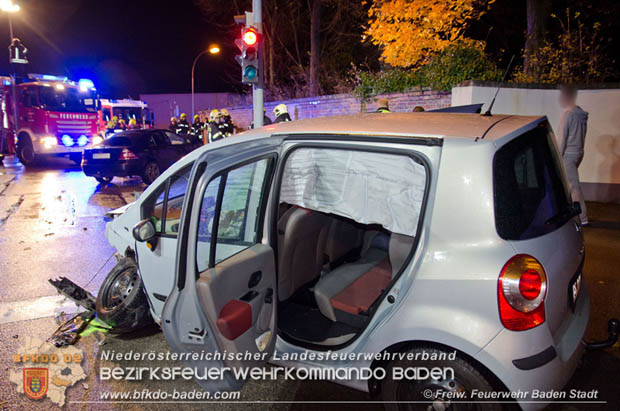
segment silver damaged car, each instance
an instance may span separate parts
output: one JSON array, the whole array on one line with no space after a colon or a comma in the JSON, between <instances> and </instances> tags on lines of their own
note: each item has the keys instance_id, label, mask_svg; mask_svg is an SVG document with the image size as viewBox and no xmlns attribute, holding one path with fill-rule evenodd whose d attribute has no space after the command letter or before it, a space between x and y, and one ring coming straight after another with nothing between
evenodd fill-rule
<instances>
[{"instance_id":1,"label":"silver damaged car","mask_svg":"<svg viewBox=\"0 0 620 411\"><path fill-rule=\"evenodd\" d=\"M115 218L106 225L107 240L125 257L106 280L97 298L98 316L122 330L131 330L153 319L161 328L172 349L179 352L253 353L278 365L319 370L366 368L387 370L387 378L334 379L341 384L384 397L387 408L436 409L499 409L501 404L451 401L458 394L475 401L474 393L562 389L574 372L585 348L582 341L589 318L589 298L582 271L585 252L578 207L572 203L552 132L545 117L440 113L394 113L328 117L266 126L195 150L168 169L132 204L111 213ZM408 367L449 367L454 373L438 378L394 378L391 371ZM258 367L266 361L236 357L189 363L193 367ZM244 382L228 372L223 379L196 381L208 391L239 389ZM527 396L514 400L524 409L540 409L546 404L529 401ZM383 353L410 353L400 357Z\"/></svg>"}]
</instances>

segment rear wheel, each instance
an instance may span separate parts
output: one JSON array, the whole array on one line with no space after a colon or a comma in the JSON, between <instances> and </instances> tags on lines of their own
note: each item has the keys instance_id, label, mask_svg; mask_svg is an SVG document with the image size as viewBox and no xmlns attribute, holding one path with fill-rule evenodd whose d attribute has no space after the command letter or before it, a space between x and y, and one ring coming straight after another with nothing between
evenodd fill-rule
<instances>
[{"instance_id":1,"label":"rear wheel","mask_svg":"<svg viewBox=\"0 0 620 411\"><path fill-rule=\"evenodd\" d=\"M153 161L149 161L146 165L142 177L143 182L148 185L150 185L160 174L160 169L157 163Z\"/></svg>"},{"instance_id":2,"label":"rear wheel","mask_svg":"<svg viewBox=\"0 0 620 411\"><path fill-rule=\"evenodd\" d=\"M18 140L16 149L18 157L21 163L25 166L30 166L35 164L37 159L33 148L32 143L28 137L23 137Z\"/></svg>"},{"instance_id":3,"label":"rear wheel","mask_svg":"<svg viewBox=\"0 0 620 411\"><path fill-rule=\"evenodd\" d=\"M482 403L477 401L484 401L484 398L472 398L471 394L473 389L479 392L492 392L493 388L491 383L472 365L464 359L457 356L455 360L441 359L436 360L424 359L416 361L400 360L390 362L386 370L386 378L382 383L381 390L386 409L391 411L402 410L418 410L422 411L431 410L465 410L470 411L483 410L498 411L502 409L501 404L486 402ZM417 370L424 369L432 370L435 366L444 371L442 375L447 378L434 379L430 378L423 380L402 378L398 379L391 378L395 369L406 369L415 366ZM415 348L406 352L412 354L413 358L428 358L435 355L445 356L452 353L432 348Z\"/></svg>"},{"instance_id":4,"label":"rear wheel","mask_svg":"<svg viewBox=\"0 0 620 411\"><path fill-rule=\"evenodd\" d=\"M99 177L95 177L96 181L97 181L102 184L107 184L111 182L113 178L114 177L101 177L97 176Z\"/></svg>"},{"instance_id":5,"label":"rear wheel","mask_svg":"<svg viewBox=\"0 0 620 411\"><path fill-rule=\"evenodd\" d=\"M152 323L144 287L135 262L132 258L127 257L120 260L107 276L100 289L96 301L96 310L98 318L112 328L111 333L127 333L141 328Z\"/></svg>"}]
</instances>

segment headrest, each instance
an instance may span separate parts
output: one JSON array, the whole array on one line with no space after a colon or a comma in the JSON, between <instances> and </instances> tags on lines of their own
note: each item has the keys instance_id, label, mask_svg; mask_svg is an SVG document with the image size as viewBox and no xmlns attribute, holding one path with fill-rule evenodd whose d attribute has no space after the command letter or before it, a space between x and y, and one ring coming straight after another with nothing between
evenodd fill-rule
<instances>
[{"instance_id":1,"label":"headrest","mask_svg":"<svg viewBox=\"0 0 620 411\"><path fill-rule=\"evenodd\" d=\"M390 235L387 234L382 232L378 232L371 240L370 245L369 247L379 249L384 251L388 251L389 247Z\"/></svg>"},{"instance_id":2,"label":"headrest","mask_svg":"<svg viewBox=\"0 0 620 411\"><path fill-rule=\"evenodd\" d=\"M376 230L370 230L365 233L361 253L363 257L370 248L374 248L379 249L384 251L388 251L389 245L389 234Z\"/></svg>"}]
</instances>

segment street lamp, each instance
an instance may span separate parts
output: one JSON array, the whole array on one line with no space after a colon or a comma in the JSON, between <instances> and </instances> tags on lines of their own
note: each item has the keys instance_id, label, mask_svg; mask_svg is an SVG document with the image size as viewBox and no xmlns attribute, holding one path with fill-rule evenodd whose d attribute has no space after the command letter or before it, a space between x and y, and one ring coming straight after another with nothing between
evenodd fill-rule
<instances>
[{"instance_id":1,"label":"street lamp","mask_svg":"<svg viewBox=\"0 0 620 411\"><path fill-rule=\"evenodd\" d=\"M20 10L20 6L16 4L15 4L10 0L0 0L0 10L11 13L16 12Z\"/></svg>"},{"instance_id":2,"label":"street lamp","mask_svg":"<svg viewBox=\"0 0 620 411\"><path fill-rule=\"evenodd\" d=\"M207 53L214 55L220 53L220 47L215 44L211 44L209 48L199 53L194 60L192 65L191 76L191 117L193 120L195 106L194 99L195 92L194 91L195 87L194 75L196 63L201 56Z\"/></svg>"},{"instance_id":3,"label":"street lamp","mask_svg":"<svg viewBox=\"0 0 620 411\"><path fill-rule=\"evenodd\" d=\"M17 12L21 9L19 5L12 2L12 0L0 0L0 11L8 13L9 26L10 32L10 42L12 42L13 36L12 20L11 15Z\"/></svg>"}]
</instances>

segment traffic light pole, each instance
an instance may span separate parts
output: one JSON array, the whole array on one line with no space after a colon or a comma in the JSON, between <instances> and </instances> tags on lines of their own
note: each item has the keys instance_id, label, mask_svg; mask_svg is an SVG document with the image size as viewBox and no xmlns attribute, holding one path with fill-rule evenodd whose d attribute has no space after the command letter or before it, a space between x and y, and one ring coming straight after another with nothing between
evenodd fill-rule
<instances>
[{"instance_id":1,"label":"traffic light pole","mask_svg":"<svg viewBox=\"0 0 620 411\"><path fill-rule=\"evenodd\" d=\"M260 44L257 51L258 59L258 83L253 84L253 113L254 127L258 128L263 126L264 112L264 87L263 62L264 60L262 50L262 44ZM252 9L254 22L254 26L258 31L259 35L262 35L263 31L262 24L262 9L261 0L252 0Z\"/></svg>"}]
</instances>

